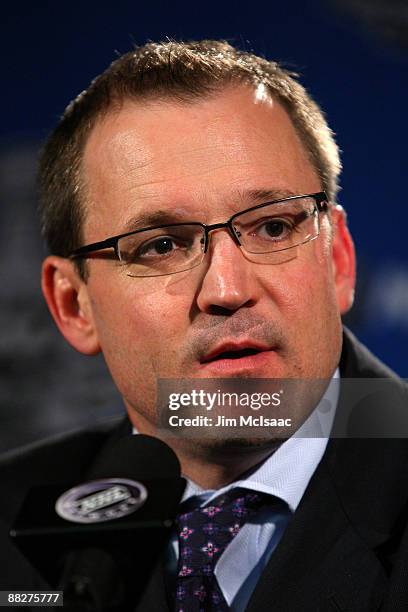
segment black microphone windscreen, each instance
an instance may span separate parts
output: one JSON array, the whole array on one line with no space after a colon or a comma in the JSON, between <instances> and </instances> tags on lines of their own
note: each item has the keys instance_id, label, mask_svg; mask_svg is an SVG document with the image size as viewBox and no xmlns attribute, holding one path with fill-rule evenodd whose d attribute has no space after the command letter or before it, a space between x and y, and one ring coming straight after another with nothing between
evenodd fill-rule
<instances>
[{"instance_id":1,"label":"black microphone windscreen","mask_svg":"<svg viewBox=\"0 0 408 612\"><path fill-rule=\"evenodd\" d=\"M86 476L90 479L116 477L127 478L144 481L160 478L179 478L181 473L179 460L173 450L166 444L157 438L142 434L136 434L127 437L123 437L111 444L96 461Z\"/></svg>"},{"instance_id":2,"label":"black microphone windscreen","mask_svg":"<svg viewBox=\"0 0 408 612\"><path fill-rule=\"evenodd\" d=\"M10 533L18 547L49 584L62 586L69 600L76 604L88 598L92 600L93 610L127 610L128 601L135 602L141 594L160 555L166 547L185 486L185 480L180 477L180 464L173 450L159 439L141 434L136 434L116 439L103 448L81 481L35 488L29 492ZM116 602L122 601L118 609Z\"/></svg>"}]
</instances>

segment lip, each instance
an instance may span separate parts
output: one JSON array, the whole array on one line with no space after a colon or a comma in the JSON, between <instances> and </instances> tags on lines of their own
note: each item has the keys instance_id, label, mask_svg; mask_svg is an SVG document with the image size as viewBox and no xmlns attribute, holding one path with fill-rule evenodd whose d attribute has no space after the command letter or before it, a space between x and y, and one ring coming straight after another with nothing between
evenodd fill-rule
<instances>
[{"instance_id":1,"label":"lip","mask_svg":"<svg viewBox=\"0 0 408 612\"><path fill-rule=\"evenodd\" d=\"M208 353L201 358L200 363L203 364L215 362L220 354L230 352L237 352L247 350L251 350L258 351L258 353L270 351L271 347L249 340L244 340L239 342L233 341L224 342L218 345ZM227 360L239 361L241 359L245 359L250 356L234 359L232 358Z\"/></svg>"},{"instance_id":2,"label":"lip","mask_svg":"<svg viewBox=\"0 0 408 612\"><path fill-rule=\"evenodd\" d=\"M247 371L260 371L267 366L276 355L276 348L249 340L240 342L232 341L223 343L218 345L200 360L200 368L215 375L223 375L227 376L236 373ZM229 352L245 351L246 350L254 350L258 352L235 358L218 358L219 355Z\"/></svg>"}]
</instances>

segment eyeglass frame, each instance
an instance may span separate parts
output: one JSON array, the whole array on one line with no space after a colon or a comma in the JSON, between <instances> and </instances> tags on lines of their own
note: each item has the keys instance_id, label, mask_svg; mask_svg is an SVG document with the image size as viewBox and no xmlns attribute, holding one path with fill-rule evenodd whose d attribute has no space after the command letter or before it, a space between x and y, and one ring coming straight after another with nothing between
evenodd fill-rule
<instances>
[{"instance_id":1,"label":"eyeglass frame","mask_svg":"<svg viewBox=\"0 0 408 612\"><path fill-rule=\"evenodd\" d=\"M69 258L74 259L85 257L88 254L102 250L106 248L113 248L118 261L122 261L119 254L118 245L119 240L128 236L151 230L189 225L195 225L203 228L204 236L203 255L206 254L209 244L209 233L217 229L228 229L231 237L237 246L242 247L237 233L232 224L234 219L244 214L273 204L305 198L314 198L318 213L327 211L329 201L325 191L309 194L297 195L279 199L256 205L247 209L235 213L225 222L212 224L208 225L204 223L193 221L190 222L186 221L178 223L170 223L138 229L108 238L104 240L93 243L80 247L69 254ZM308 242L318 237L319 233L315 237L307 241Z\"/></svg>"}]
</instances>

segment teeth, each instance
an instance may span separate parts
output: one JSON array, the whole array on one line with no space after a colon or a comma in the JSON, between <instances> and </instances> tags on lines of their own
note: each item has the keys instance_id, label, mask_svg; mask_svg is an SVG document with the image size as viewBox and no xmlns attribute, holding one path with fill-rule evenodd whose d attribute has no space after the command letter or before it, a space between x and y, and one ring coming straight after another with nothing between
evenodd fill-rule
<instances>
[{"instance_id":1,"label":"teeth","mask_svg":"<svg viewBox=\"0 0 408 612\"><path fill-rule=\"evenodd\" d=\"M224 359L237 359L248 356L257 354L261 351L255 349L249 348L248 349L244 349L235 351L228 351L221 353L215 357L215 360Z\"/></svg>"}]
</instances>

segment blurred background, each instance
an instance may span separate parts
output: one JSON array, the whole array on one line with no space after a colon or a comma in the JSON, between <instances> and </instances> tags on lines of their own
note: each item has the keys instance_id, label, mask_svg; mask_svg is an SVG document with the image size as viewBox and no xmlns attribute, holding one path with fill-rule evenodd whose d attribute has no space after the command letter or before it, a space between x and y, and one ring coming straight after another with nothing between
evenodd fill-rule
<instances>
[{"instance_id":1,"label":"blurred background","mask_svg":"<svg viewBox=\"0 0 408 612\"><path fill-rule=\"evenodd\" d=\"M0 45L1 49L0 218L0 326L0 452L113 415L124 409L101 358L82 357L67 345L57 331L43 303L39 282L41 261L46 252L40 238L36 207L35 173L39 147L68 102L89 84L90 80L120 54L148 40L177 39L224 38L245 49L281 62L287 67L300 73L302 81L324 109L343 153L344 170L339 201L348 211L350 226L356 242L359 266L356 304L346 323L368 346L400 375L408 378L408 208L406 191L408 127L408 1L404 0L295 0L260 2L205 2L125 1L37 2L6 3L2 7Z\"/></svg>"}]
</instances>

